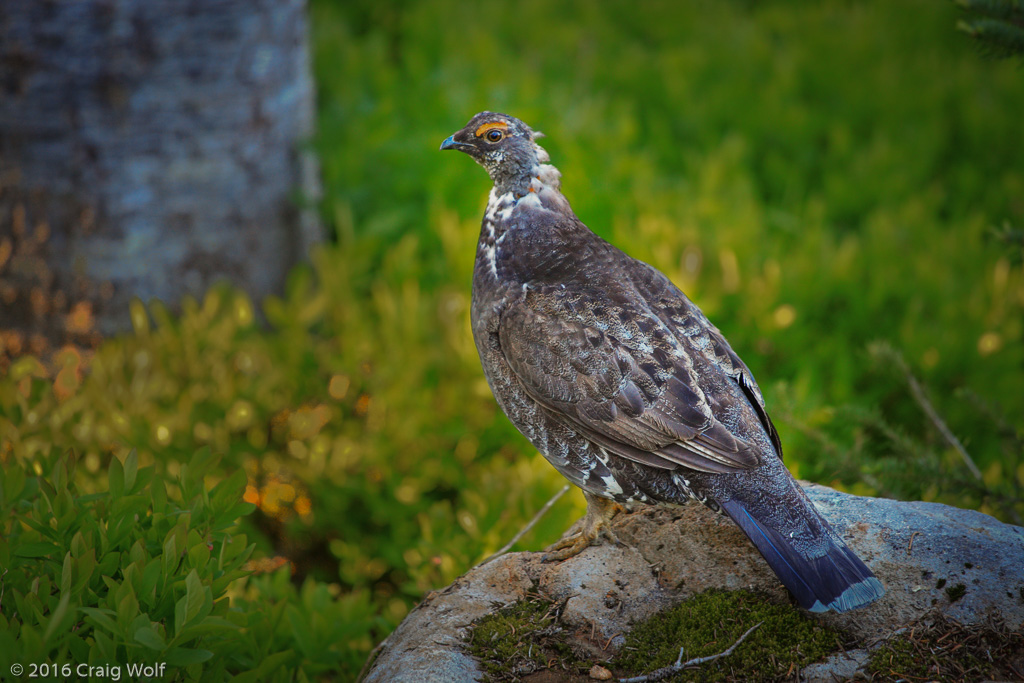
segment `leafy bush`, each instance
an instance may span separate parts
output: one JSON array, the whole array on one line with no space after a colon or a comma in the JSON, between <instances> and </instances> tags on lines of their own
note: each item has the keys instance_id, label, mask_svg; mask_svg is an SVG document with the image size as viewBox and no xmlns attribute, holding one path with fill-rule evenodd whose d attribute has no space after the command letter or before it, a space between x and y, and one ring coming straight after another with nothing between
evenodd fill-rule
<instances>
[{"instance_id":1,"label":"leafy bush","mask_svg":"<svg viewBox=\"0 0 1024 683\"><path fill-rule=\"evenodd\" d=\"M0 566L4 567L0 623L0 662L6 672L13 663L99 666L121 662L144 664L164 662L172 669L184 669L184 680L249 668L259 648L255 639L237 637L251 615L230 610L226 595L231 583L243 576L242 566L254 549L242 534L231 533L237 518L255 507L238 499L246 478L242 471L207 491L203 486L203 474L215 461L197 454L176 481L181 502L170 501L163 481L154 477L154 467L139 468L134 450L125 461L111 459L108 491L81 495L76 484L76 458L72 455L36 461L39 474L19 463L8 463L2 489L3 537L0 541Z\"/></svg>"},{"instance_id":2,"label":"leafy bush","mask_svg":"<svg viewBox=\"0 0 1024 683\"><path fill-rule=\"evenodd\" d=\"M204 483L219 461L204 448L165 483L152 466L140 468L135 450L125 460L111 459L108 475L109 489L101 493L82 494L75 483L78 463L73 453L36 461L32 467L10 463L0 493L4 537L0 538L0 566L4 567L0 605L0 664L6 672L16 663L43 677L83 676L79 667L117 667L127 676L130 666L165 666L156 677L172 680L294 681L359 667L369 647L369 595L363 590L340 596L326 585L310 581L297 591L287 568L256 577L246 562L255 548L236 527L236 520L256 508L240 499L247 479L242 469L207 489ZM31 665L57 667L31 669Z\"/></svg>"}]
</instances>

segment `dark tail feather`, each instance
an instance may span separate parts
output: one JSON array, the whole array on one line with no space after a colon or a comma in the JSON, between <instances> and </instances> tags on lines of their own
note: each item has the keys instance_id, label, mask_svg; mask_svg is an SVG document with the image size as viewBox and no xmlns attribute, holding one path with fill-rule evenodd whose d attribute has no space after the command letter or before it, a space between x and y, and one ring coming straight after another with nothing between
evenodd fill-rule
<instances>
[{"instance_id":1,"label":"dark tail feather","mask_svg":"<svg viewBox=\"0 0 1024 683\"><path fill-rule=\"evenodd\" d=\"M721 503L722 508L745 533L757 548L781 581L794 596L802 607L812 612L823 612L829 610L844 612L866 605L885 594L883 586L862 561L845 545L832 543L826 554L815 558L807 557L794 547L790 539L754 518L738 499Z\"/></svg>"}]
</instances>

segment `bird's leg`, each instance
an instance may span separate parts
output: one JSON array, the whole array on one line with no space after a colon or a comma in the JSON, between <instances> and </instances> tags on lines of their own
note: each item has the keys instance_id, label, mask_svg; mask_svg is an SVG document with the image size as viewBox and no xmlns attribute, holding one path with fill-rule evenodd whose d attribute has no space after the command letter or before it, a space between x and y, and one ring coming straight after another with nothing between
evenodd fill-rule
<instances>
[{"instance_id":1,"label":"bird's leg","mask_svg":"<svg viewBox=\"0 0 1024 683\"><path fill-rule=\"evenodd\" d=\"M616 544L620 543L611 530L610 525L612 519L623 510L622 506L611 500L584 491L584 495L587 501L587 511L584 517L578 523L579 529L575 532L564 537L546 549L544 561L559 561L575 556L594 543L603 535Z\"/></svg>"}]
</instances>

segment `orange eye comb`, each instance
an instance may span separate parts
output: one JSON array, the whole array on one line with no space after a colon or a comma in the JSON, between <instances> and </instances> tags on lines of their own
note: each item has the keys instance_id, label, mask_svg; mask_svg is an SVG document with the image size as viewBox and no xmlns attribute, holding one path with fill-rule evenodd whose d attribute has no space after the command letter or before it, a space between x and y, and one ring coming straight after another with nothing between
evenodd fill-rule
<instances>
[{"instance_id":1,"label":"orange eye comb","mask_svg":"<svg viewBox=\"0 0 1024 683\"><path fill-rule=\"evenodd\" d=\"M480 137L490 130L495 129L499 129L503 131L508 131L508 124L504 122L492 122L490 123L486 123L478 127L474 133L475 137Z\"/></svg>"}]
</instances>

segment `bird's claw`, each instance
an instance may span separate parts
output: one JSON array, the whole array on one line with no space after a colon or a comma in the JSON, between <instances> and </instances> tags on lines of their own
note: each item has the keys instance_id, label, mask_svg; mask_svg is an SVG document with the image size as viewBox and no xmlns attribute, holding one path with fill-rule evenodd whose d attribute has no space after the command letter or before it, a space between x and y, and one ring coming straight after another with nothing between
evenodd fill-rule
<instances>
[{"instance_id":1,"label":"bird's claw","mask_svg":"<svg viewBox=\"0 0 1024 683\"><path fill-rule=\"evenodd\" d=\"M580 527L578 531L568 534L547 548L542 560L547 562L564 560L575 556L591 545L595 544L603 536L616 545L622 547L630 547L619 540L611 529L611 520L624 508L615 502L585 493L588 503L587 513L579 523Z\"/></svg>"},{"instance_id":2,"label":"bird's claw","mask_svg":"<svg viewBox=\"0 0 1024 683\"><path fill-rule=\"evenodd\" d=\"M602 536L617 546L624 547L629 547L617 538L610 528L602 525L593 533L583 530L566 536L547 548L542 560L548 562L565 560L580 553L588 547L596 544Z\"/></svg>"}]
</instances>

